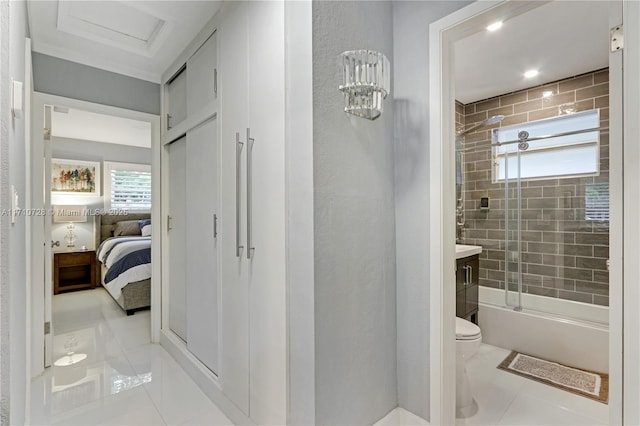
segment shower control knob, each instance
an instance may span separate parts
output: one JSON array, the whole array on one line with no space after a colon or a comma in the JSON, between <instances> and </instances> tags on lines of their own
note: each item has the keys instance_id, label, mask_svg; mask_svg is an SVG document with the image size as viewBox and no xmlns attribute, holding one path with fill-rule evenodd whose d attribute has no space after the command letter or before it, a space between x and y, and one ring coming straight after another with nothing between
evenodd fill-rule
<instances>
[{"instance_id":1,"label":"shower control knob","mask_svg":"<svg viewBox=\"0 0 640 426\"><path fill-rule=\"evenodd\" d=\"M518 133L518 138L521 140L526 140L529 136L529 132L524 130Z\"/></svg>"}]
</instances>

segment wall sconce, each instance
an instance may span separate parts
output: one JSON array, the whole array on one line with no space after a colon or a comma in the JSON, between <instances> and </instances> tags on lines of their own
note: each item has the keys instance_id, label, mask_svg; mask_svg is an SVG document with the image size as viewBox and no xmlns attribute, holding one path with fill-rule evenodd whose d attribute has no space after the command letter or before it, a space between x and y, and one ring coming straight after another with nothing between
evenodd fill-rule
<instances>
[{"instance_id":1,"label":"wall sconce","mask_svg":"<svg viewBox=\"0 0 640 426\"><path fill-rule=\"evenodd\" d=\"M342 52L339 56L343 71L343 82L338 89L344 93L345 101L345 112L370 120L374 120L380 116L383 110L383 101L387 96L390 90L390 63L384 54L370 50L354 50Z\"/></svg>"},{"instance_id":2,"label":"wall sconce","mask_svg":"<svg viewBox=\"0 0 640 426\"><path fill-rule=\"evenodd\" d=\"M53 206L54 210L53 219L54 223L68 223L67 228L67 232L65 236L65 240L67 244L67 248L71 248L75 247L76 235L74 231L75 227L74 223L83 222L87 222L86 211L88 207L81 205L59 205Z\"/></svg>"}]
</instances>

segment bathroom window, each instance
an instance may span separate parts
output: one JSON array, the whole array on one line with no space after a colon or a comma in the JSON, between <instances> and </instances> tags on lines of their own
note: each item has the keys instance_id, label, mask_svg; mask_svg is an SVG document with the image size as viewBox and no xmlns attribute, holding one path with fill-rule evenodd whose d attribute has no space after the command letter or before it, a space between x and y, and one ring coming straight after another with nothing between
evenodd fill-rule
<instances>
[{"instance_id":1,"label":"bathroom window","mask_svg":"<svg viewBox=\"0 0 640 426\"><path fill-rule=\"evenodd\" d=\"M528 147L520 152L520 167L518 167L518 143L507 144L493 148L494 159L493 176L493 182L504 181L507 172L509 179L516 179L519 172L521 179L542 179L552 177L556 178L580 176L591 176L599 174L599 132L598 130L569 135L552 137L530 141ZM492 144L517 141L519 132L523 130L529 132L529 139L540 137L558 135L570 132L599 128L599 110L592 110L528 123L494 129L492 133Z\"/></svg>"},{"instance_id":2,"label":"bathroom window","mask_svg":"<svg viewBox=\"0 0 640 426\"><path fill-rule=\"evenodd\" d=\"M585 185L585 220L589 221L608 222L609 220L609 183L596 183Z\"/></svg>"}]
</instances>

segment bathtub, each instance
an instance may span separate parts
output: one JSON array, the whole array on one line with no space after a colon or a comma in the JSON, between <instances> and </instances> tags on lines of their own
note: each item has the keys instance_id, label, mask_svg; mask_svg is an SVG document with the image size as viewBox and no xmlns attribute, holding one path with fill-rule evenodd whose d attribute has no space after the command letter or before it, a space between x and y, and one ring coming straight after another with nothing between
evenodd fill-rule
<instances>
[{"instance_id":1,"label":"bathtub","mask_svg":"<svg viewBox=\"0 0 640 426\"><path fill-rule=\"evenodd\" d=\"M517 351L571 366L606 373L609 369L609 330L608 323L609 309L606 307L527 294L522 295L523 310L518 312L511 307L505 307L505 292L501 290L485 287L479 287L479 325L481 329L483 342L494 346ZM518 295L512 293L510 303L515 304Z\"/></svg>"}]
</instances>

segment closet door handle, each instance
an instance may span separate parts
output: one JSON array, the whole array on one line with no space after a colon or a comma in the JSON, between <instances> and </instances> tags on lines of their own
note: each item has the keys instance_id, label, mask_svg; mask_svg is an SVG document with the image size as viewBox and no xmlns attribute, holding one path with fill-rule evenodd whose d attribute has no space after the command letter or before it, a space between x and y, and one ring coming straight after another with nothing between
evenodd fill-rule
<instances>
[{"instance_id":1,"label":"closet door handle","mask_svg":"<svg viewBox=\"0 0 640 426\"><path fill-rule=\"evenodd\" d=\"M218 79L217 68L214 68L214 94L217 98L218 86Z\"/></svg>"},{"instance_id":2,"label":"closet door handle","mask_svg":"<svg viewBox=\"0 0 640 426\"><path fill-rule=\"evenodd\" d=\"M240 180L241 154L243 147L244 143L240 141L239 136L239 132L236 132L236 257L241 257L243 246L240 245L240 222L241 218L240 213Z\"/></svg>"},{"instance_id":3,"label":"closet door handle","mask_svg":"<svg viewBox=\"0 0 640 426\"><path fill-rule=\"evenodd\" d=\"M214 214L213 217L213 237L216 238L217 238L218 233L217 228L217 223L218 219L216 214Z\"/></svg>"},{"instance_id":4,"label":"closet door handle","mask_svg":"<svg viewBox=\"0 0 640 426\"><path fill-rule=\"evenodd\" d=\"M250 128L247 128L247 165L246 169L247 177L247 244L247 259L251 259L254 249L255 249L252 245L252 151L255 140L250 135Z\"/></svg>"}]
</instances>

